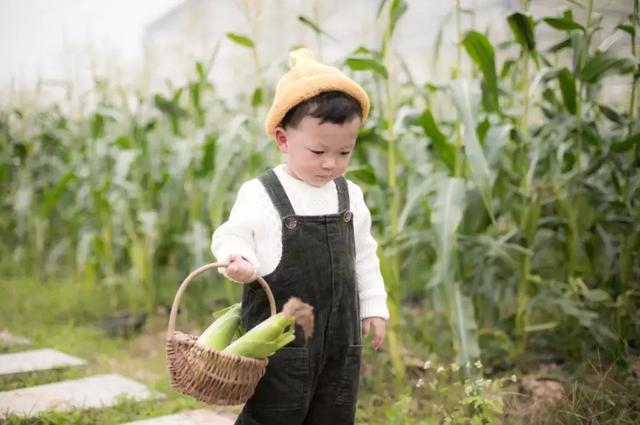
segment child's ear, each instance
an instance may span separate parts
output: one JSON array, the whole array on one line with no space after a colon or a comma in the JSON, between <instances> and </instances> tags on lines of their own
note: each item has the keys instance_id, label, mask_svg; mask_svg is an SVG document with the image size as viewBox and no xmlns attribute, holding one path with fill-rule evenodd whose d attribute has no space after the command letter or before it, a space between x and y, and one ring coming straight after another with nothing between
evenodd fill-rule
<instances>
[{"instance_id":1,"label":"child's ear","mask_svg":"<svg viewBox=\"0 0 640 425\"><path fill-rule=\"evenodd\" d=\"M278 145L278 148L281 153L288 153L288 141L287 137L286 130L281 127L276 127L274 131L274 137Z\"/></svg>"}]
</instances>

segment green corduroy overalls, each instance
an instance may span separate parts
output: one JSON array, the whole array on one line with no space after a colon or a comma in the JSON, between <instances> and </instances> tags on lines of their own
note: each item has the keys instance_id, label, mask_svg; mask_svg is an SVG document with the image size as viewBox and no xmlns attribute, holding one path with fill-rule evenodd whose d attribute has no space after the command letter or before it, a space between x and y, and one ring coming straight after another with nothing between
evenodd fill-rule
<instances>
[{"instance_id":1,"label":"green corduroy overalls","mask_svg":"<svg viewBox=\"0 0 640 425\"><path fill-rule=\"evenodd\" d=\"M264 278L270 286L274 295L278 313L290 297L295 296L314 307L315 324L313 336L305 342L300 327L296 328L296 339L270 357L266 372L236 421L236 425L340 425L353 424L359 384L362 346L358 291L356 283L353 215L349 208L349 198L347 182L343 176L335 179L339 204L339 213L314 216L297 216L274 170L268 170L258 177L280 214L282 225L282 257L275 270ZM270 316L267 296L256 281L244 286L242 301L242 324L248 330Z\"/></svg>"}]
</instances>

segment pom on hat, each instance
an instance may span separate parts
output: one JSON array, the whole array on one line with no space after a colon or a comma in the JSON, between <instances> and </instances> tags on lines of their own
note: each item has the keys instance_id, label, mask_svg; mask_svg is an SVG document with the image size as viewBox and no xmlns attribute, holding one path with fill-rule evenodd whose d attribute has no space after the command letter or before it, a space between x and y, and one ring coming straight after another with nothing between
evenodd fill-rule
<instances>
[{"instance_id":1,"label":"pom on hat","mask_svg":"<svg viewBox=\"0 0 640 425\"><path fill-rule=\"evenodd\" d=\"M279 125L287 112L298 104L321 93L329 91L341 91L355 98L361 106L363 121L367 118L370 106L369 97L359 84L334 67L322 64L315 60L312 51L306 48L302 48L291 52L289 56L289 65L290 69L280 80L277 85L273 103L267 115L265 126L265 131L270 137L274 137L275 128Z\"/></svg>"},{"instance_id":2,"label":"pom on hat","mask_svg":"<svg viewBox=\"0 0 640 425\"><path fill-rule=\"evenodd\" d=\"M288 63L290 68L292 68L302 61L309 60L313 61L314 57L313 53L310 49L306 48L301 48L294 51L290 52L289 57L289 61Z\"/></svg>"}]
</instances>

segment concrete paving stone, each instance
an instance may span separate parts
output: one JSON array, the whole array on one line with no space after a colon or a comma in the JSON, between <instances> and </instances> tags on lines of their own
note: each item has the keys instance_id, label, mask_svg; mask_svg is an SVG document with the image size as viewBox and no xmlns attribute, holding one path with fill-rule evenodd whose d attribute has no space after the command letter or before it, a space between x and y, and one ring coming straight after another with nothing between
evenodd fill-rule
<instances>
[{"instance_id":1,"label":"concrete paving stone","mask_svg":"<svg viewBox=\"0 0 640 425\"><path fill-rule=\"evenodd\" d=\"M205 409L201 409L199 410L191 411L165 416L155 418L151 418L139 421L131 422L123 425L233 425L235 421L235 416L225 413L218 413Z\"/></svg>"},{"instance_id":2,"label":"concrete paving stone","mask_svg":"<svg viewBox=\"0 0 640 425\"><path fill-rule=\"evenodd\" d=\"M19 336L12 335L7 329L0 331L0 345L10 346L17 345L27 345L31 343L29 339Z\"/></svg>"},{"instance_id":3,"label":"concrete paving stone","mask_svg":"<svg viewBox=\"0 0 640 425\"><path fill-rule=\"evenodd\" d=\"M53 349L38 349L33 350L17 352L5 354L0 354L0 376L4 375L8 375L68 367L77 367L86 365L86 361L69 355Z\"/></svg>"},{"instance_id":4,"label":"concrete paving stone","mask_svg":"<svg viewBox=\"0 0 640 425\"><path fill-rule=\"evenodd\" d=\"M162 393L153 391L141 383L128 379L118 374L107 374L92 376L75 380L71 380L14 390L10 391L0 392L0 418L13 414L32 417L37 416L42 412L51 410L62 411L77 409L109 407L115 404L123 397L137 401L165 397Z\"/></svg>"}]
</instances>

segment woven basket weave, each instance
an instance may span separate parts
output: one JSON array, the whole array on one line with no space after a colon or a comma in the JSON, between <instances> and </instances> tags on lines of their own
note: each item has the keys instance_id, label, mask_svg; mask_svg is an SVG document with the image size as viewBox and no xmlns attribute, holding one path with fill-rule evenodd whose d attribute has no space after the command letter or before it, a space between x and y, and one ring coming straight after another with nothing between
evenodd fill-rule
<instances>
[{"instance_id":1,"label":"woven basket weave","mask_svg":"<svg viewBox=\"0 0 640 425\"><path fill-rule=\"evenodd\" d=\"M268 359L257 359L226 353L197 344L197 336L186 334L175 330L176 317L182 295L186 288L196 276L210 269L227 266L227 263L212 263L203 266L191 272L181 284L174 299L169 320L166 342L166 353L171 385L179 391L206 403L218 405L235 405L244 403L252 396L259 381L265 373ZM271 316L276 314L275 300L267 283L259 276L258 281L266 293L270 304Z\"/></svg>"}]
</instances>

